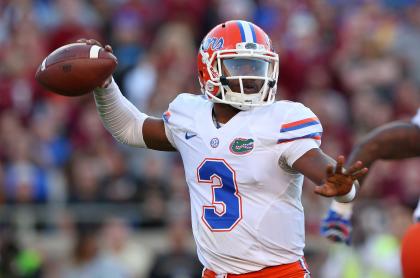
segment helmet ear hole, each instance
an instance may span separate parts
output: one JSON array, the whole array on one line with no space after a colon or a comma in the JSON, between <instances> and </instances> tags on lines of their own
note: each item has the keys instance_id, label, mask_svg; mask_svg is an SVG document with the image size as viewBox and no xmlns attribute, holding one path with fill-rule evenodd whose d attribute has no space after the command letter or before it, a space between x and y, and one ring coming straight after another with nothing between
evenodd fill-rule
<instances>
[{"instance_id":1,"label":"helmet ear hole","mask_svg":"<svg viewBox=\"0 0 420 278\"><path fill-rule=\"evenodd\" d=\"M200 77L203 78L204 78L204 75L202 70L199 70Z\"/></svg>"}]
</instances>

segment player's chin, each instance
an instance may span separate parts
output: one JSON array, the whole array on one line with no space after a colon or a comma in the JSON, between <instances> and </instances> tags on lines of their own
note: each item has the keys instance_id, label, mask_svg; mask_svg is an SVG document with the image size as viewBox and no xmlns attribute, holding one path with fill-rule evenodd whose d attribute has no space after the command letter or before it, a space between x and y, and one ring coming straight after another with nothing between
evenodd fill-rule
<instances>
[{"instance_id":1,"label":"player's chin","mask_svg":"<svg viewBox=\"0 0 420 278\"><path fill-rule=\"evenodd\" d=\"M255 94L259 92L260 91L255 88L244 88L244 93L247 94Z\"/></svg>"}]
</instances>

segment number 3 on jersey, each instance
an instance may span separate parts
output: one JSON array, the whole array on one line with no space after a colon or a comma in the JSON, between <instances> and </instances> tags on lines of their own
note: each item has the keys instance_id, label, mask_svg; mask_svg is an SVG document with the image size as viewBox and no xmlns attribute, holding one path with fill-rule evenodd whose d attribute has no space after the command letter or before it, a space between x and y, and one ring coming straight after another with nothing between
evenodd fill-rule
<instances>
[{"instance_id":1,"label":"number 3 on jersey","mask_svg":"<svg viewBox=\"0 0 420 278\"><path fill-rule=\"evenodd\" d=\"M212 205L204 205L202 219L205 223L212 231L222 232L232 230L237 223L239 223L242 218L242 201L236 183L236 173L224 159L206 158L199 166L197 170L197 178L199 183L211 184L212 194Z\"/></svg>"}]
</instances>

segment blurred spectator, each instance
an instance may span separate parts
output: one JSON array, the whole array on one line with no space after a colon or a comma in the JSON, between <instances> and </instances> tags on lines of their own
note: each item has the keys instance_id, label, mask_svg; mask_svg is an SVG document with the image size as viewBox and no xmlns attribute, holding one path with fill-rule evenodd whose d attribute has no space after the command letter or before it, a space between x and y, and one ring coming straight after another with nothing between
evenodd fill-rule
<instances>
[{"instance_id":1,"label":"blurred spectator","mask_svg":"<svg viewBox=\"0 0 420 278\"><path fill-rule=\"evenodd\" d=\"M328 278L349 277L401 277L399 246L404 232L411 223L411 213L403 207L388 200L378 204L369 203L359 208L357 216L361 224L361 231L356 231L356 233L363 232L364 238L360 241L361 237L358 234L354 239L355 248L352 250L340 245L331 246L332 250L328 259L322 270L322 277ZM386 206L386 210L381 209Z\"/></svg>"},{"instance_id":2,"label":"blurred spectator","mask_svg":"<svg viewBox=\"0 0 420 278\"><path fill-rule=\"evenodd\" d=\"M22 248L19 243L12 228L6 226L1 228L0 235L0 269L1 277L20 278L34 278L43 277L43 268L41 256L36 251Z\"/></svg>"},{"instance_id":3,"label":"blurred spectator","mask_svg":"<svg viewBox=\"0 0 420 278\"><path fill-rule=\"evenodd\" d=\"M98 202L102 201L103 196L102 192L102 188L100 188L99 179L100 181L100 165L98 162L96 157L87 155L82 153L72 155L73 157L70 166L70 183L71 185L69 189L69 202L74 203Z\"/></svg>"},{"instance_id":4,"label":"blurred spectator","mask_svg":"<svg viewBox=\"0 0 420 278\"><path fill-rule=\"evenodd\" d=\"M196 74L196 49L192 35L192 31L190 27L183 23L174 22L163 25L157 34L152 46L154 53L152 54L159 58L156 62L156 66L159 73L154 93L151 97L149 110L152 114L159 113L163 113L167 108L167 104L178 94L185 88L189 88L194 87L193 93L199 93Z\"/></svg>"},{"instance_id":5,"label":"blurred spectator","mask_svg":"<svg viewBox=\"0 0 420 278\"><path fill-rule=\"evenodd\" d=\"M157 256L154 263L149 276L151 278L165 278L188 277L200 277L202 272L202 267L197 259L195 254L190 251L186 244L186 230L190 229L190 227L181 222L173 223L168 231L168 235L170 243L169 250L166 252Z\"/></svg>"},{"instance_id":6,"label":"blurred spectator","mask_svg":"<svg viewBox=\"0 0 420 278\"><path fill-rule=\"evenodd\" d=\"M410 119L420 105L420 87L415 84L413 80L404 79L400 81L395 89L395 94L393 97L395 110L398 117Z\"/></svg>"},{"instance_id":7,"label":"blurred spectator","mask_svg":"<svg viewBox=\"0 0 420 278\"><path fill-rule=\"evenodd\" d=\"M370 89L365 90L356 92L355 93L351 101L353 111L352 112L356 134L357 135L364 134L368 131L374 128L387 122L391 121L393 114L391 103L381 94Z\"/></svg>"},{"instance_id":8,"label":"blurred spectator","mask_svg":"<svg viewBox=\"0 0 420 278\"><path fill-rule=\"evenodd\" d=\"M144 184L148 185L144 188L142 199L144 206L142 225L144 227L161 227L166 224L168 208L166 202L165 202L168 198L167 194L168 192L168 187L166 183L160 180L149 180Z\"/></svg>"},{"instance_id":9,"label":"blurred spectator","mask_svg":"<svg viewBox=\"0 0 420 278\"><path fill-rule=\"evenodd\" d=\"M221 21L226 21L235 19L252 18L254 13L255 5L254 1L248 0L219 0L218 7L218 13Z\"/></svg>"},{"instance_id":10,"label":"blurred spectator","mask_svg":"<svg viewBox=\"0 0 420 278\"><path fill-rule=\"evenodd\" d=\"M403 11L403 15L405 19L398 27L396 31L393 47L393 49L398 57L402 59L405 64L407 68L407 74L409 78L416 82L418 86L420 83L420 55L414 50L416 49L411 46L420 44L420 21L419 16L420 10L420 6L417 2L415 5L410 5L406 7Z\"/></svg>"},{"instance_id":11,"label":"blurred spectator","mask_svg":"<svg viewBox=\"0 0 420 278\"><path fill-rule=\"evenodd\" d=\"M64 117L63 112L65 113L65 107L59 103L55 103L51 101L47 101L41 106L39 106L33 114L30 125L32 133L35 135L35 148L32 150L36 153L35 158L38 164L46 168L60 168L66 165L71 155L71 144L69 139L63 133L63 125L62 121Z\"/></svg>"},{"instance_id":12,"label":"blurred spectator","mask_svg":"<svg viewBox=\"0 0 420 278\"><path fill-rule=\"evenodd\" d=\"M49 3L50 12L53 16L54 20L49 26L51 30L48 35L49 43L49 50L51 51L65 44L74 42L80 38L91 38L100 39L100 35L98 33L98 18L96 12L88 2L89 1L77 0L73 1L57 0Z\"/></svg>"},{"instance_id":13,"label":"blurred spectator","mask_svg":"<svg viewBox=\"0 0 420 278\"><path fill-rule=\"evenodd\" d=\"M70 125L71 131L70 137L75 149L84 152L91 153L95 153L99 147L103 144L109 145L110 136L102 126L99 118L98 120L96 109L92 101L93 97L89 96L91 98L81 98L79 105L72 113L73 113Z\"/></svg>"},{"instance_id":14,"label":"blurred spectator","mask_svg":"<svg viewBox=\"0 0 420 278\"><path fill-rule=\"evenodd\" d=\"M103 192L104 201L119 203L128 202L138 202L140 199L140 181L137 179L128 171L127 166L121 153L115 150L111 149L106 149L107 153L103 156L105 161L108 165L107 169L104 176L100 182L100 187Z\"/></svg>"},{"instance_id":15,"label":"blurred spectator","mask_svg":"<svg viewBox=\"0 0 420 278\"><path fill-rule=\"evenodd\" d=\"M145 56L132 70L128 72L123 82L126 95L129 100L141 111L148 111L149 107L150 99L152 95L157 84L158 77L157 66L157 59L158 61L157 53L151 52L152 53L145 54Z\"/></svg>"},{"instance_id":16,"label":"blurred spectator","mask_svg":"<svg viewBox=\"0 0 420 278\"><path fill-rule=\"evenodd\" d=\"M114 53L118 59L118 72L123 72L131 68L135 65L143 51L143 46L141 43L144 26L143 27L140 8L140 4L133 1L129 1L129 5L124 5L117 10L113 15L112 22L112 40Z\"/></svg>"},{"instance_id":17,"label":"blurred spectator","mask_svg":"<svg viewBox=\"0 0 420 278\"><path fill-rule=\"evenodd\" d=\"M20 139L15 141L10 146L10 161L5 167L5 173L4 182L6 200L10 202L22 203L41 202L47 201L49 184L48 185L47 170L39 167L31 161L31 152L32 138L26 131L15 135Z\"/></svg>"},{"instance_id":18,"label":"blurred spectator","mask_svg":"<svg viewBox=\"0 0 420 278\"><path fill-rule=\"evenodd\" d=\"M145 277L152 259L151 251L129 240L132 232L125 220L117 218L111 218L106 221L103 231L104 249L105 254L121 265L127 274L126 278L133 277L131 278L140 277Z\"/></svg>"},{"instance_id":19,"label":"blurred spectator","mask_svg":"<svg viewBox=\"0 0 420 278\"><path fill-rule=\"evenodd\" d=\"M71 265L64 269L62 276L64 278L87 278L96 277L111 278L128 277L121 265L113 259L107 256L100 254L99 249L99 228L94 225L88 225L79 225L77 232L77 238L75 243Z\"/></svg>"}]
</instances>

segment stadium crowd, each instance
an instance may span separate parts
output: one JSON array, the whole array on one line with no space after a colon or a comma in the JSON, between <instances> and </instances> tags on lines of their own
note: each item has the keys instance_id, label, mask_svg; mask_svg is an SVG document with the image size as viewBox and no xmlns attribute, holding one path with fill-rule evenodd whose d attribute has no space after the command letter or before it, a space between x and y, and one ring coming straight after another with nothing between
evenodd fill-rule
<instances>
[{"instance_id":1,"label":"stadium crowd","mask_svg":"<svg viewBox=\"0 0 420 278\"><path fill-rule=\"evenodd\" d=\"M262 27L271 37L280 56L280 70L278 98L301 102L312 109L322 122L324 130L322 148L328 155L348 154L354 142L373 128L396 119L410 119L420 104L420 3L415 0L307 0L287 1L265 0L71 0L6 0L0 2L0 235L0 277L198 277L201 272L190 233L188 194L181 161L177 153L162 153L130 148L117 143L104 129L97 114L92 94L77 98L61 97L45 90L33 79L37 68L47 54L62 45L84 38L93 38L112 46L119 63L114 77L125 95L134 105L151 115L160 116L166 109L170 101L180 92L200 93L196 67L197 48L204 35L219 22L231 19L246 19ZM396 163L380 162L372 168L356 205L353 248L330 244L319 236L320 221L330 202L312 193L313 187L308 181L304 186L303 201L305 207L307 239L306 258L315 277L400 277L399 256L399 240L411 220L411 214L420 194L420 159Z\"/></svg>"}]
</instances>

